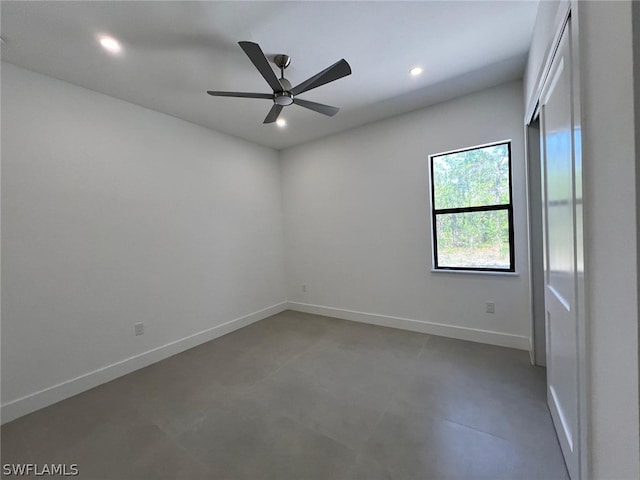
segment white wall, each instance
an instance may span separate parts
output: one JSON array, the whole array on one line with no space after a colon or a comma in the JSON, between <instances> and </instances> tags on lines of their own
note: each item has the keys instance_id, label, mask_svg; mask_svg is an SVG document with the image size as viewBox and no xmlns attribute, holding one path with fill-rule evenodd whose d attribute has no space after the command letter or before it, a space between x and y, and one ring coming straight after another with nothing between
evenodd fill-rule
<instances>
[{"instance_id":1,"label":"white wall","mask_svg":"<svg viewBox=\"0 0 640 480\"><path fill-rule=\"evenodd\" d=\"M267 316L285 300L282 214L278 153L216 132L4 63L2 69L2 385L3 421L93 385L92 379L76 379L65 389L65 382L205 330L209 333L157 351L146 359L134 359L129 366L135 367L223 333L232 326L215 327L240 318L235 326ZM126 372L128 365L115 365L111 373L97 372L97 383ZM145 335L135 337L133 323L145 322Z\"/></svg>"},{"instance_id":2,"label":"white wall","mask_svg":"<svg viewBox=\"0 0 640 480\"><path fill-rule=\"evenodd\" d=\"M640 479L640 458L638 382L638 263L636 157L634 117L634 94L631 1L619 2L579 2L579 13L582 91L583 147L582 151L585 182L585 243L587 287L591 345L591 388L592 479Z\"/></svg>"},{"instance_id":3,"label":"white wall","mask_svg":"<svg viewBox=\"0 0 640 480\"><path fill-rule=\"evenodd\" d=\"M530 312L522 117L522 82L514 82L283 151L281 157L284 209L288 299L299 309L500 344L529 348ZM428 172L428 156L435 153L512 138L517 276L432 273ZM495 301L495 314L485 314L486 300Z\"/></svg>"},{"instance_id":4,"label":"white wall","mask_svg":"<svg viewBox=\"0 0 640 480\"><path fill-rule=\"evenodd\" d=\"M637 258L640 262L640 188L638 187L640 184L640 48L636 47L633 49L634 79L634 113L635 135L636 177L636 230ZM640 45L640 3L635 1L632 5L633 39L633 45ZM639 332L639 350L640 348L640 299L638 303ZM640 268L638 268L638 284L640 289ZM640 354L639 356L639 378L640 376ZM639 419L639 431L640 429L640 417ZM639 379L639 389L640 387L640 377Z\"/></svg>"}]
</instances>

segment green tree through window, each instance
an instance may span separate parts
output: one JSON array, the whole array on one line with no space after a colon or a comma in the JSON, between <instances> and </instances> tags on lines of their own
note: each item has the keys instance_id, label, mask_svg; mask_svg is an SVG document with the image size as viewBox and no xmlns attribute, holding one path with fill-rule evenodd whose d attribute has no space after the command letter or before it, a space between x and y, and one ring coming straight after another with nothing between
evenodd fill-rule
<instances>
[{"instance_id":1,"label":"green tree through window","mask_svg":"<svg viewBox=\"0 0 640 480\"><path fill-rule=\"evenodd\" d=\"M430 156L434 263L435 269L503 271L514 271L513 213L511 187L511 148L510 141Z\"/></svg>"}]
</instances>

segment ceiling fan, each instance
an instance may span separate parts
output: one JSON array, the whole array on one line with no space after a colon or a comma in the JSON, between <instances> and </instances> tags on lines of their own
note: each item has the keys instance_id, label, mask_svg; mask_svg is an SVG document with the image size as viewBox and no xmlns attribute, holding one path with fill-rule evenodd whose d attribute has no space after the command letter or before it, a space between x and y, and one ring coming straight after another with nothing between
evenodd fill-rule
<instances>
[{"instance_id":1,"label":"ceiling fan","mask_svg":"<svg viewBox=\"0 0 640 480\"><path fill-rule=\"evenodd\" d=\"M281 70L281 79L277 78L261 48L256 42L240 41L240 46L273 90L273 93L256 93L236 92L206 91L210 95L215 96L249 98L270 99L274 104L264 120L265 124L275 122L285 106L295 104L328 116L333 116L338 112L339 108L298 98L298 95L351 74L351 69L347 61L342 59L329 67L296 86L292 88L291 83L284 76L284 71L289 65L292 59L286 54L275 55L274 62Z\"/></svg>"}]
</instances>

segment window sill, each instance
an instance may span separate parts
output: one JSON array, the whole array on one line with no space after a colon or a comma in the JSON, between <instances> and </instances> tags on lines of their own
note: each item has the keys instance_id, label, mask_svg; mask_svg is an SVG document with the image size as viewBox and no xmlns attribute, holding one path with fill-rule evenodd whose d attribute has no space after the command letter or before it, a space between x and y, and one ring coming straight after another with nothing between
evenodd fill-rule
<instances>
[{"instance_id":1,"label":"window sill","mask_svg":"<svg viewBox=\"0 0 640 480\"><path fill-rule=\"evenodd\" d=\"M472 270L436 269L431 268L431 273L442 274L455 274L478 275L501 276L507 276L518 277L520 272L509 272L487 271Z\"/></svg>"}]
</instances>

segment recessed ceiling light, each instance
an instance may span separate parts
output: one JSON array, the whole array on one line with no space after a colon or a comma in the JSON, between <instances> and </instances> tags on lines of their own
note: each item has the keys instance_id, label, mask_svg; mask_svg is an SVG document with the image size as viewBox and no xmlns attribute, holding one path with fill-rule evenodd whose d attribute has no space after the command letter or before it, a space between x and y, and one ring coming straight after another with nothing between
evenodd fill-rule
<instances>
[{"instance_id":1,"label":"recessed ceiling light","mask_svg":"<svg viewBox=\"0 0 640 480\"><path fill-rule=\"evenodd\" d=\"M286 126L287 123L285 119L281 118L280 118L276 120L276 124L280 127L282 128Z\"/></svg>"},{"instance_id":2,"label":"recessed ceiling light","mask_svg":"<svg viewBox=\"0 0 640 480\"><path fill-rule=\"evenodd\" d=\"M419 66L416 66L412 68L409 73L413 76L417 76L423 73L423 68Z\"/></svg>"},{"instance_id":3,"label":"recessed ceiling light","mask_svg":"<svg viewBox=\"0 0 640 480\"><path fill-rule=\"evenodd\" d=\"M113 54L118 54L122 52L122 46L115 38L107 36L99 36L99 42L104 49Z\"/></svg>"}]
</instances>

